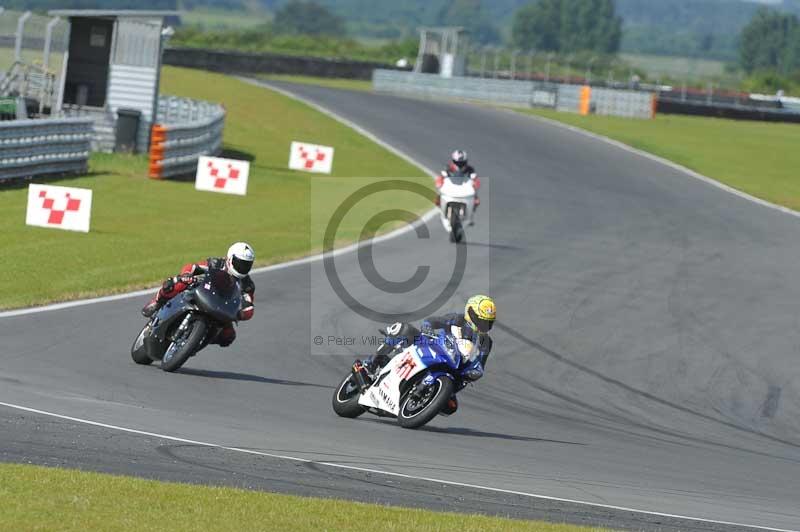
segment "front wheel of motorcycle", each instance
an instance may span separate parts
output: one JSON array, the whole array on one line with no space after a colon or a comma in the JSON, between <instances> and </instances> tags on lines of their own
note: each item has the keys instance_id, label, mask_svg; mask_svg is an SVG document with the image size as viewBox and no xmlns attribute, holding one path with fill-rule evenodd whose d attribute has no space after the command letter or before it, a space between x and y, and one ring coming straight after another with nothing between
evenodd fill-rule
<instances>
[{"instance_id":1,"label":"front wheel of motorcycle","mask_svg":"<svg viewBox=\"0 0 800 532\"><path fill-rule=\"evenodd\" d=\"M131 357L136 364L145 365L150 365L153 361L148 355L144 343L145 338L149 333L150 321L143 328L135 340L131 348Z\"/></svg>"},{"instance_id":2,"label":"front wheel of motorcycle","mask_svg":"<svg viewBox=\"0 0 800 532\"><path fill-rule=\"evenodd\" d=\"M168 347L161 362L161 369L167 372L173 372L180 368L195 352L200 346L205 334L207 327L205 320L199 318L190 321L185 330L176 334L176 335Z\"/></svg>"},{"instance_id":3,"label":"front wheel of motorcycle","mask_svg":"<svg viewBox=\"0 0 800 532\"><path fill-rule=\"evenodd\" d=\"M400 425L405 428L415 429L424 425L433 419L446 405L454 390L454 381L446 376L439 375L432 384L426 386L419 382L401 400L397 418Z\"/></svg>"},{"instance_id":4,"label":"front wheel of motorcycle","mask_svg":"<svg viewBox=\"0 0 800 532\"><path fill-rule=\"evenodd\" d=\"M332 406L335 413L341 417L352 418L356 418L365 412L364 408L358 403L360 396L360 389L352 372L350 372L335 390L332 399Z\"/></svg>"},{"instance_id":5,"label":"front wheel of motorcycle","mask_svg":"<svg viewBox=\"0 0 800 532\"><path fill-rule=\"evenodd\" d=\"M463 239L464 233L463 226L461 220L460 213L455 209L451 209L450 214L450 224L451 226L450 241L454 243L460 243Z\"/></svg>"}]
</instances>

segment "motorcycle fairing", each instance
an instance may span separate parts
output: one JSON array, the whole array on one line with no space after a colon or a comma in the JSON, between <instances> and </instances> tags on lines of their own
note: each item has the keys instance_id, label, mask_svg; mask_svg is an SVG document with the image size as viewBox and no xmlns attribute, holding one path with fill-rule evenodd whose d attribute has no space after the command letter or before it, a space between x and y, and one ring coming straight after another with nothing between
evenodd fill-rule
<instances>
[{"instance_id":1,"label":"motorcycle fairing","mask_svg":"<svg viewBox=\"0 0 800 532\"><path fill-rule=\"evenodd\" d=\"M192 302L192 291L187 291L181 293L177 296L165 304L158 312L153 322L153 326L150 334L145 337L144 342L148 356L155 360L160 360L169 344L167 335L173 324L177 321L182 319L188 310L192 310L196 308Z\"/></svg>"},{"instance_id":2,"label":"motorcycle fairing","mask_svg":"<svg viewBox=\"0 0 800 532\"><path fill-rule=\"evenodd\" d=\"M239 311L241 307L241 289L239 283L222 270L211 270L206 275L204 279L193 289L195 302L200 310L222 323L228 323L237 321Z\"/></svg>"},{"instance_id":3,"label":"motorcycle fairing","mask_svg":"<svg viewBox=\"0 0 800 532\"><path fill-rule=\"evenodd\" d=\"M377 409L397 416L399 412L399 406L405 384L411 381L419 374L426 372L425 379L434 379L439 376L446 376L452 379L452 370L458 370L460 357L453 361L446 353L445 348L436 341L432 339L426 342L412 345L391 359L386 366L382 368L375 381L359 399L359 404L368 409Z\"/></svg>"},{"instance_id":4,"label":"motorcycle fairing","mask_svg":"<svg viewBox=\"0 0 800 532\"><path fill-rule=\"evenodd\" d=\"M359 399L359 404L369 409L378 409L396 416L399 411L402 384L426 369L427 365L423 362L419 355L419 349L416 345L412 345L392 358L386 366L382 368L375 381Z\"/></svg>"}]
</instances>

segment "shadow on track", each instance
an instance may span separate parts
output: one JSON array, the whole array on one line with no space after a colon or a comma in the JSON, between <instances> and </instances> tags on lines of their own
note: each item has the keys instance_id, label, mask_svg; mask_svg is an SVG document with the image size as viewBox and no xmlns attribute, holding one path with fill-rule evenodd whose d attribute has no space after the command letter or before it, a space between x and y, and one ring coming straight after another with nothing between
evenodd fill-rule
<instances>
[{"instance_id":1,"label":"shadow on track","mask_svg":"<svg viewBox=\"0 0 800 532\"><path fill-rule=\"evenodd\" d=\"M468 428L455 427L443 428L431 426L424 426L416 430L424 432L429 432L454 435L499 439L515 441L554 443L570 445L588 445L580 442L574 442L533 437L513 435L498 433L481 431Z\"/></svg>"},{"instance_id":2,"label":"shadow on track","mask_svg":"<svg viewBox=\"0 0 800 532\"><path fill-rule=\"evenodd\" d=\"M523 251L526 249L521 247L512 245L491 243L475 242L467 241L466 244L469 247L483 247L493 249L505 250L518 251Z\"/></svg>"},{"instance_id":3,"label":"shadow on track","mask_svg":"<svg viewBox=\"0 0 800 532\"><path fill-rule=\"evenodd\" d=\"M571 445L588 445L584 443L533 437L481 431L462 427L450 427L446 428L427 425L415 430L419 432L425 432L452 435L485 438L500 439L513 441L552 443ZM375 423L383 425L396 425L395 420L381 419L368 419L360 419L359 422Z\"/></svg>"},{"instance_id":4,"label":"shadow on track","mask_svg":"<svg viewBox=\"0 0 800 532\"><path fill-rule=\"evenodd\" d=\"M671 408L689 415L698 418L742 432L758 436L785 445L796 448L800 448L800 443L777 437L764 432L723 419L706 414L657 396L645 390L639 389L569 358L569 356L555 351L534 340L529 338L520 332L502 323L498 323L495 330L501 330L522 343L556 360L581 372L592 376L607 384L612 385L648 401ZM692 438L687 435L669 431L642 423L638 423L631 419L626 419L630 424L665 434L709 444L785 459L786 457L772 455L740 447L733 446L699 438ZM567 401L585 406L590 410L608 413L601 409L578 401L565 395L539 387L539 388Z\"/></svg>"},{"instance_id":5,"label":"shadow on track","mask_svg":"<svg viewBox=\"0 0 800 532\"><path fill-rule=\"evenodd\" d=\"M333 386L323 385L298 381L294 381L281 379L276 379L249 374L225 371L207 370L188 368L182 368L175 373L181 374L218 379L223 379L241 381L246 381L280 385L291 386L305 386L329 389L333 389Z\"/></svg>"}]
</instances>

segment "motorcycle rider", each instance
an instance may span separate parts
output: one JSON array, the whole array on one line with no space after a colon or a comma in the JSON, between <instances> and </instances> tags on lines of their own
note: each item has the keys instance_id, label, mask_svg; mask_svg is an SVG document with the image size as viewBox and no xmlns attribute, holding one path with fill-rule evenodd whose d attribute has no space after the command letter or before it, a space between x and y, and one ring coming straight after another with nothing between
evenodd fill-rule
<instances>
[{"instance_id":1,"label":"motorcycle rider","mask_svg":"<svg viewBox=\"0 0 800 532\"><path fill-rule=\"evenodd\" d=\"M420 330L407 323L396 323L386 328L387 338L378 348L374 356L363 362L363 366L371 376L388 363L393 356L419 339L420 334L435 335L441 330L448 335L454 336L459 348L467 360L464 376L469 380L474 382L482 377L493 343L489 333L496 319L496 304L491 297L484 295L476 295L468 299L463 313L451 313L440 316L432 316L423 321ZM455 394L450 400L445 414L453 414L458 406Z\"/></svg>"},{"instance_id":2,"label":"motorcycle rider","mask_svg":"<svg viewBox=\"0 0 800 532\"><path fill-rule=\"evenodd\" d=\"M467 154L465 151L459 149L454 151L451 155L451 159L446 168L436 180L436 188L440 190L444 183L444 179L459 174L467 177L472 181L475 192L472 213L468 222L470 226L474 225L475 219L475 213L480 203L478 192L481 184L474 167L469 164ZM440 206L440 198L437 198L436 205Z\"/></svg>"},{"instance_id":3,"label":"motorcycle rider","mask_svg":"<svg viewBox=\"0 0 800 532\"><path fill-rule=\"evenodd\" d=\"M244 321L251 319L254 313L254 294L255 286L249 274L255 258L254 250L250 245L244 242L236 242L229 247L226 257L209 258L204 261L184 265L178 275L166 279L157 293L142 310L142 314L148 318L152 318L165 303L193 285L197 280L195 276L203 274L210 269L220 269L239 280L242 292L242 304L238 316L239 320ZM216 342L222 347L230 346L236 338L236 332L231 322L222 330Z\"/></svg>"}]
</instances>

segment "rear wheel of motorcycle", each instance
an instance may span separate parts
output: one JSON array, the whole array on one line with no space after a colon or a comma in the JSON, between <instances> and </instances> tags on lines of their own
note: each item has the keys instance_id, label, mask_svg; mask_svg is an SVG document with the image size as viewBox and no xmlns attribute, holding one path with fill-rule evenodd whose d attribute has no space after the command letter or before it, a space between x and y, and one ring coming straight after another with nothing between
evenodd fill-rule
<instances>
[{"instance_id":1,"label":"rear wheel of motorcycle","mask_svg":"<svg viewBox=\"0 0 800 532\"><path fill-rule=\"evenodd\" d=\"M332 398L332 406L335 413L342 417L351 418L355 418L363 414L365 410L358 402L361 394L354 376L351 371L345 378L336 389Z\"/></svg>"},{"instance_id":2,"label":"rear wheel of motorcycle","mask_svg":"<svg viewBox=\"0 0 800 532\"><path fill-rule=\"evenodd\" d=\"M135 340L131 348L131 357L136 364L147 365L151 364L154 361L147 355L144 343L144 339L148 332L150 323L148 322L143 328Z\"/></svg>"},{"instance_id":3,"label":"rear wheel of motorcycle","mask_svg":"<svg viewBox=\"0 0 800 532\"><path fill-rule=\"evenodd\" d=\"M180 338L175 339L167 349L161 362L161 369L167 372L173 372L180 368L195 352L199 347L203 339L207 327L206 322L202 319L197 319L190 322L188 326L188 330L183 333Z\"/></svg>"},{"instance_id":4,"label":"rear wheel of motorcycle","mask_svg":"<svg viewBox=\"0 0 800 532\"><path fill-rule=\"evenodd\" d=\"M402 427L412 429L421 427L434 418L446 405L454 390L453 380L445 376L438 376L434 382L419 392L420 397L416 397L414 390L421 385L421 382L411 389L401 400L397 420Z\"/></svg>"}]
</instances>

